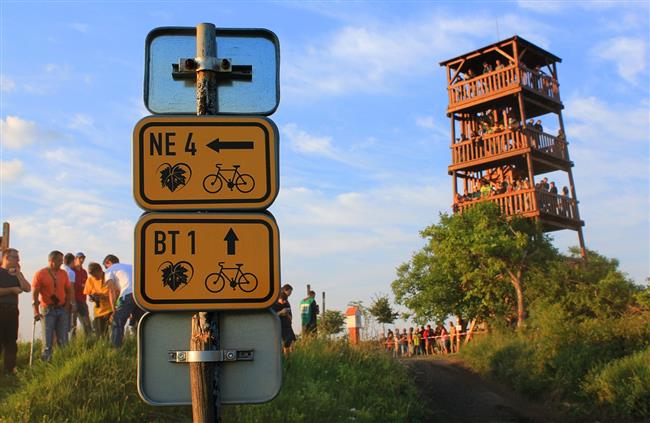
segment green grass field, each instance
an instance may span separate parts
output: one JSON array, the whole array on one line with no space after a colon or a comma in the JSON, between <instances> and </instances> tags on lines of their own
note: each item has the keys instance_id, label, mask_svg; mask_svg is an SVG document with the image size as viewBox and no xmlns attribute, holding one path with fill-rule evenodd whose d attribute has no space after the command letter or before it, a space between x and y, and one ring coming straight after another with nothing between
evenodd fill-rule
<instances>
[{"instance_id":1,"label":"green grass field","mask_svg":"<svg viewBox=\"0 0 650 423\"><path fill-rule=\"evenodd\" d=\"M425 420L424 408L418 400L416 390L405 369L401 364L375 348L368 346L353 348L341 342L317 339L297 344L296 350L284 363L284 378L282 391L272 402L260 405L228 406L223 408L223 422L311 422L351 421L368 422L384 421L399 422L416 422ZM36 360L32 368L28 367L29 344L20 344L17 376L0 376L0 422L191 422L191 407L155 407L145 404L138 396L136 385L136 344L134 339L128 339L120 350L112 349L108 343L79 338L66 348L55 352L49 364Z\"/></svg>"}]
</instances>

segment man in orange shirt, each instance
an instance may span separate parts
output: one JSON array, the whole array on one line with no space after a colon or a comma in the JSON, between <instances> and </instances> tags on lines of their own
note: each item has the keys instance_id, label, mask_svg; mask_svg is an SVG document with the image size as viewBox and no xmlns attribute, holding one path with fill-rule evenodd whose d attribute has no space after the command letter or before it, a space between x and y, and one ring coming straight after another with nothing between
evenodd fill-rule
<instances>
[{"instance_id":1,"label":"man in orange shirt","mask_svg":"<svg viewBox=\"0 0 650 423\"><path fill-rule=\"evenodd\" d=\"M68 340L69 318L69 313L75 310L76 306L74 292L66 271L60 268L63 261L63 253L55 250L48 255L48 266L38 271L34 276L32 285L33 295L34 320L44 320L44 328L45 346L42 356L43 360L49 361L52 352L53 336L56 331L57 343L62 346L66 345Z\"/></svg>"}]
</instances>

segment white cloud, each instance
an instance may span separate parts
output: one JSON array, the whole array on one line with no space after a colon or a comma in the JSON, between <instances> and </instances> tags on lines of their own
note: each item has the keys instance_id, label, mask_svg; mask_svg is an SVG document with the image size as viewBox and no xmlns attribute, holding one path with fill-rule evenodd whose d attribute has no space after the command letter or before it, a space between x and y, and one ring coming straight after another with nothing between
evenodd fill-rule
<instances>
[{"instance_id":1,"label":"white cloud","mask_svg":"<svg viewBox=\"0 0 650 423\"><path fill-rule=\"evenodd\" d=\"M417 116L416 119L416 125L422 128L430 130L443 139L448 140L450 135L448 130L442 128L433 116ZM448 125L445 126L448 128Z\"/></svg>"},{"instance_id":2,"label":"white cloud","mask_svg":"<svg viewBox=\"0 0 650 423\"><path fill-rule=\"evenodd\" d=\"M638 106L622 106L606 102L594 96L587 97L573 97L566 102L567 130L569 141L576 140L586 143L592 148L614 147L622 153L626 152L624 146L629 149L631 143L640 144L647 148L650 137L650 119L647 102Z\"/></svg>"},{"instance_id":3,"label":"white cloud","mask_svg":"<svg viewBox=\"0 0 650 423\"><path fill-rule=\"evenodd\" d=\"M520 8L530 10L536 12L547 14L560 12L564 9L566 5L559 1L544 1L522 0L518 0L517 4Z\"/></svg>"},{"instance_id":4,"label":"white cloud","mask_svg":"<svg viewBox=\"0 0 650 423\"><path fill-rule=\"evenodd\" d=\"M636 84L640 75L644 79L642 80L647 81L646 63L646 52L647 48L645 40L641 38L625 37L616 37L601 43L592 49L592 53L599 59L613 62L616 66L618 74L625 80L631 83Z\"/></svg>"},{"instance_id":5,"label":"white cloud","mask_svg":"<svg viewBox=\"0 0 650 423\"><path fill-rule=\"evenodd\" d=\"M8 182L14 181L19 177L23 170L23 163L17 159L7 161L0 161L0 179L3 183Z\"/></svg>"},{"instance_id":6,"label":"white cloud","mask_svg":"<svg viewBox=\"0 0 650 423\"><path fill-rule=\"evenodd\" d=\"M70 24L70 28L82 33L87 33L89 28L89 25L87 24L76 22Z\"/></svg>"},{"instance_id":7,"label":"white cloud","mask_svg":"<svg viewBox=\"0 0 650 423\"><path fill-rule=\"evenodd\" d=\"M314 136L301 129L294 123L288 123L282 127L282 132L287 138L293 150L304 154L322 156L332 159L338 160L339 156L332 146L332 138L326 136L322 137Z\"/></svg>"},{"instance_id":8,"label":"white cloud","mask_svg":"<svg viewBox=\"0 0 650 423\"><path fill-rule=\"evenodd\" d=\"M35 122L22 119L15 116L7 116L6 119L0 120L2 148L18 149L36 142L48 141L57 136L53 131L42 130Z\"/></svg>"},{"instance_id":9,"label":"white cloud","mask_svg":"<svg viewBox=\"0 0 650 423\"><path fill-rule=\"evenodd\" d=\"M15 82L11 79L7 77L4 75L0 75L0 83L1 91L7 93L12 92L15 90L16 86Z\"/></svg>"},{"instance_id":10,"label":"white cloud","mask_svg":"<svg viewBox=\"0 0 650 423\"><path fill-rule=\"evenodd\" d=\"M374 93L388 93L405 80L427 77L438 70L438 63L441 59L455 57L459 52L472 50L495 41L494 36L495 24L494 17L479 15L460 17L439 12L410 21L362 22L345 26L324 39L317 40L302 51L293 51L289 48L285 56L287 64L283 73L283 88L290 94L298 94L303 98L320 94L341 95L353 92ZM547 24L535 19L528 19L519 15L499 15L499 29L504 34L520 34L530 41L549 49L548 35L553 29Z\"/></svg>"},{"instance_id":11,"label":"white cloud","mask_svg":"<svg viewBox=\"0 0 650 423\"><path fill-rule=\"evenodd\" d=\"M73 117L67 126L71 129L80 130L84 130L93 129L94 121L90 116L80 113L76 113Z\"/></svg>"}]
</instances>

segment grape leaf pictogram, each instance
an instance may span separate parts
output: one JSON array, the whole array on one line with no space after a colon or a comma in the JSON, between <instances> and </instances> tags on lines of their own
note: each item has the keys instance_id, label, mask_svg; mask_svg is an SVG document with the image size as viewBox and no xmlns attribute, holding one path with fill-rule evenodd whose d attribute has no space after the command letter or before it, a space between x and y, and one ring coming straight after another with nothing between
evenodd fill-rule
<instances>
[{"instance_id":1,"label":"grape leaf pictogram","mask_svg":"<svg viewBox=\"0 0 650 423\"><path fill-rule=\"evenodd\" d=\"M173 263L169 261L166 261L159 266L159 270L161 270L163 287L168 286L173 292L189 283L193 275L193 267L189 262L183 261L177 263Z\"/></svg>"},{"instance_id":2,"label":"grape leaf pictogram","mask_svg":"<svg viewBox=\"0 0 650 423\"><path fill-rule=\"evenodd\" d=\"M159 167L161 186L166 187L172 192L186 185L191 176L191 170L186 163L178 163L172 166L170 163L165 163Z\"/></svg>"}]
</instances>

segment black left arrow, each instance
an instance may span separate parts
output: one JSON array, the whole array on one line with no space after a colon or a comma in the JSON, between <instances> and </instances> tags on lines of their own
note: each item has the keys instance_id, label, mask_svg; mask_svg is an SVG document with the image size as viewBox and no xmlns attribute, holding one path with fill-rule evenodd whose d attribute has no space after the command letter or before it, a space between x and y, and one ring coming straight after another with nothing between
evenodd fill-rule
<instances>
[{"instance_id":1,"label":"black left arrow","mask_svg":"<svg viewBox=\"0 0 650 423\"><path fill-rule=\"evenodd\" d=\"M227 254L230 255L234 255L236 250L235 245L236 241L238 241L238 236L237 238L236 234L232 228L230 228L227 234L224 239L227 243Z\"/></svg>"},{"instance_id":2,"label":"black left arrow","mask_svg":"<svg viewBox=\"0 0 650 423\"><path fill-rule=\"evenodd\" d=\"M231 149L253 149L255 144L251 141L221 141L217 138L206 145L207 147L213 150L218 153L220 150Z\"/></svg>"}]
</instances>

